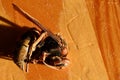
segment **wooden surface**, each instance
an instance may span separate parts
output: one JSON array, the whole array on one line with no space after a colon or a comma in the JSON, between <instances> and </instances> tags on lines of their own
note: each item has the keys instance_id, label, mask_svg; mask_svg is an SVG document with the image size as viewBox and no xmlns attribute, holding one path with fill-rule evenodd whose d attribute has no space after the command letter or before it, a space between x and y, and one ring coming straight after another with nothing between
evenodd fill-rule
<instances>
[{"instance_id":1,"label":"wooden surface","mask_svg":"<svg viewBox=\"0 0 120 80\"><path fill-rule=\"evenodd\" d=\"M0 42L0 76L1 74L0 80L120 80L120 48L120 26L120 2L117 0L32 0L34 1L27 0L21 1L23 0L0 0L0 15L21 26L12 26L5 23L0 19L0 37L1 35ZM12 4L13 3L14 3L23 9L31 15L37 19L45 26L53 32L56 33L60 32L66 40L68 42L69 52L68 56L71 62L69 66L62 70L58 71L51 69L44 65L38 65L30 64L30 68L29 73L25 73L23 72L18 68L10 57L11 54L15 47L16 41L24 31L26 31L29 27L36 26L30 22L13 9Z\"/></svg>"}]
</instances>

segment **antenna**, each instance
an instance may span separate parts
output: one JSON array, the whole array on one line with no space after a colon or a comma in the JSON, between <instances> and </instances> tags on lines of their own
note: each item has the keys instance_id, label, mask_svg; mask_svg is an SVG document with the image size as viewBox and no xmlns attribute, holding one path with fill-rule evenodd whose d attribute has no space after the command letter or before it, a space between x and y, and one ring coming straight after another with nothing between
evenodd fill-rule
<instances>
[{"instance_id":1,"label":"antenna","mask_svg":"<svg viewBox=\"0 0 120 80\"><path fill-rule=\"evenodd\" d=\"M18 6L13 3L14 4L12 4L15 10L17 11L30 21L36 25L42 30L48 33L48 35L52 37L56 42L59 42L57 43L61 46L60 38L58 37L49 30L45 28L41 23L40 25L40 22L26 12L22 9L18 7Z\"/></svg>"}]
</instances>

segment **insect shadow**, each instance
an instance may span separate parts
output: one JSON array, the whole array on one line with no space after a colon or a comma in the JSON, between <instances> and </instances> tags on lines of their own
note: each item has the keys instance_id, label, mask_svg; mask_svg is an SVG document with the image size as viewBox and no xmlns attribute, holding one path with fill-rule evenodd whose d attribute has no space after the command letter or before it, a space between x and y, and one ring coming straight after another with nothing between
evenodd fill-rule
<instances>
[{"instance_id":1,"label":"insect shadow","mask_svg":"<svg viewBox=\"0 0 120 80\"><path fill-rule=\"evenodd\" d=\"M17 42L17 41L22 34L30 28L26 27L20 27L20 26L16 24L1 16L0 17L0 22L3 22L1 23L0 24L0 58L11 60L12 60L13 56L13 52L16 46Z\"/></svg>"}]
</instances>

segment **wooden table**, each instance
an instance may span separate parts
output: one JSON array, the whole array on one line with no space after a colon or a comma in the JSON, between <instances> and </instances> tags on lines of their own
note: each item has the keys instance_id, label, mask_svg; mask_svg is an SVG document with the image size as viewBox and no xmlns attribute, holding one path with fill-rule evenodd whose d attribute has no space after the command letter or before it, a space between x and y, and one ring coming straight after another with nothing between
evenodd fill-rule
<instances>
[{"instance_id":1,"label":"wooden table","mask_svg":"<svg viewBox=\"0 0 120 80\"><path fill-rule=\"evenodd\" d=\"M0 0L0 16L2 16L7 19L8 19L13 22L20 26L21 27L11 26L9 25L0 20L0 37L1 35L0 42L0 80L120 80L120 46L120 2L117 0L30 0L23 0L25 1L19 0ZM30 68L29 73L25 73L18 68L15 64L11 58L9 58L10 54L11 54L15 47L16 40L20 37L21 34L29 28L36 26L32 23L26 19L16 11L13 8L12 3L14 3L23 9L31 15L40 21L40 22L54 33L56 33L60 32L66 40L68 44L69 52L68 57L70 60L70 65L64 69L59 71L55 70L52 69L44 65L32 64L30 64Z\"/></svg>"}]
</instances>

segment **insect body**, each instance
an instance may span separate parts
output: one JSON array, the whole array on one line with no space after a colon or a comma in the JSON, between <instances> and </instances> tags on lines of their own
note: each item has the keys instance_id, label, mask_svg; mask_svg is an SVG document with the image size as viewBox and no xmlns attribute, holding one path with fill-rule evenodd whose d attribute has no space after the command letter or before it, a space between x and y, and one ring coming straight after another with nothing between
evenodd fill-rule
<instances>
[{"instance_id":1,"label":"insect body","mask_svg":"<svg viewBox=\"0 0 120 80\"><path fill-rule=\"evenodd\" d=\"M20 41L19 42L18 46L15 51L15 53L14 60L17 65L23 70L26 71L28 70L28 66L27 66L29 62L32 62L37 63L41 62L48 66L49 67L53 68L54 69L58 69L56 70L60 69L65 66L68 65L69 61L66 57L67 55L67 46L65 41L58 35L53 34L52 32L48 30L44 27L36 20L27 13L18 7L14 4L13 3L14 8L29 20L35 24L39 27L39 30L35 29L32 29L28 31L22 36Z\"/></svg>"},{"instance_id":2,"label":"insect body","mask_svg":"<svg viewBox=\"0 0 120 80\"><path fill-rule=\"evenodd\" d=\"M61 69L63 67L68 65L69 61L66 57L67 55L66 47L62 48L61 50L61 48L57 42L49 36L45 38L44 41L40 42L37 47L35 51L34 50L32 57L31 55L32 60L34 63L38 63L42 60L43 63L48 66L54 69ZM64 45L65 46L65 42L63 43Z\"/></svg>"},{"instance_id":3,"label":"insect body","mask_svg":"<svg viewBox=\"0 0 120 80\"><path fill-rule=\"evenodd\" d=\"M40 32L33 28L34 29L31 29L22 35L21 39L20 40L19 42L18 40L17 46L14 53L14 60L15 62L22 70L27 71L27 66L28 68L27 64L29 61L29 56L31 55L30 52L33 52L35 50L36 46L36 44L34 48L33 45L34 43L35 45L35 42L38 38L40 34ZM42 38L41 35L40 38Z\"/></svg>"}]
</instances>

